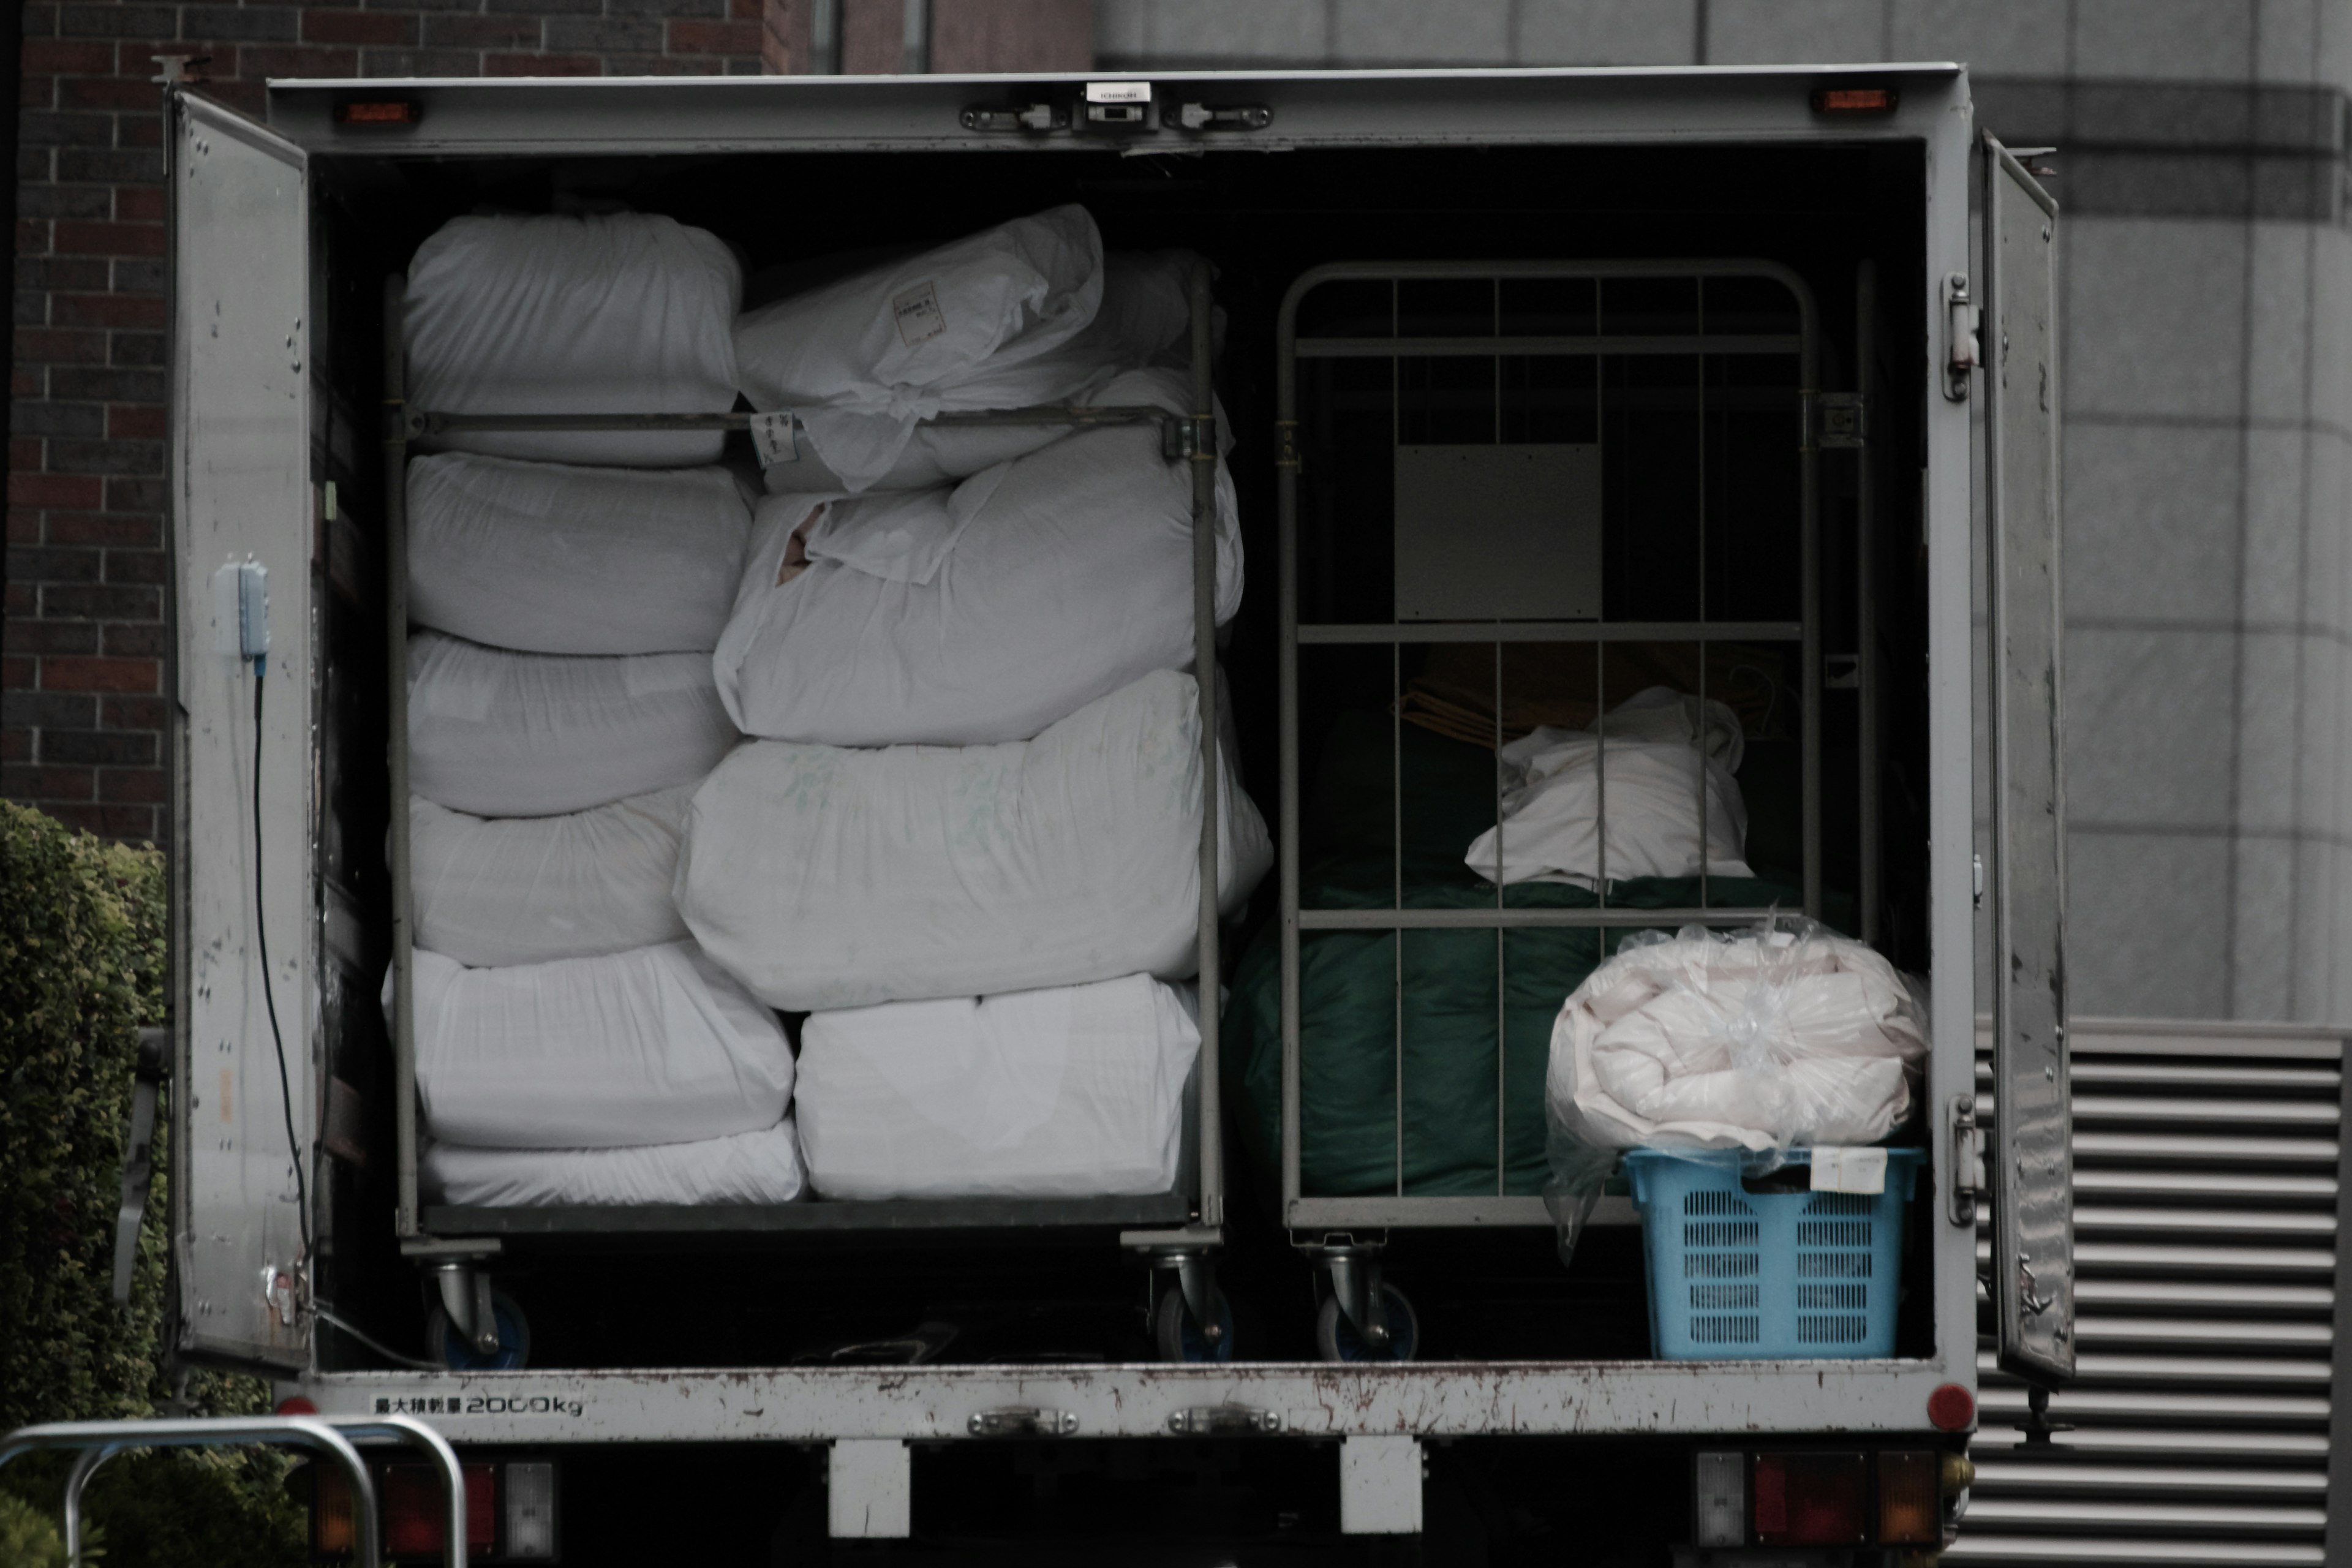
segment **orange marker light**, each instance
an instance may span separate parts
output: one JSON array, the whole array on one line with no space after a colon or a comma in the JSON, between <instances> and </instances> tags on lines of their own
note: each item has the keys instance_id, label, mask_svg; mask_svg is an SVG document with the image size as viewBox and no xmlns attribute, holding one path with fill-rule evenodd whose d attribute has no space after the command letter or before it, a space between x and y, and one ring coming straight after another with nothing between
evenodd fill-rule
<instances>
[{"instance_id":1,"label":"orange marker light","mask_svg":"<svg viewBox=\"0 0 2352 1568\"><path fill-rule=\"evenodd\" d=\"M1894 89L1881 88L1831 88L1816 89L1811 95L1811 107L1815 112L1825 114L1889 114L1898 107L1899 96Z\"/></svg>"},{"instance_id":2,"label":"orange marker light","mask_svg":"<svg viewBox=\"0 0 2352 1568\"><path fill-rule=\"evenodd\" d=\"M334 110L334 121L340 124L358 126L413 126L421 121L421 106L409 100L348 101L338 104Z\"/></svg>"}]
</instances>

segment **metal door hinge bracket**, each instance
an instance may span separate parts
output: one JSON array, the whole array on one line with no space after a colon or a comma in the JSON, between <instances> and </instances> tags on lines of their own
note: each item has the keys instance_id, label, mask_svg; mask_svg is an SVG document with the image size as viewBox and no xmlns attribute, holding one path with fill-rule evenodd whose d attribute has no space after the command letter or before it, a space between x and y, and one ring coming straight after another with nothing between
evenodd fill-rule
<instances>
[{"instance_id":1,"label":"metal door hinge bracket","mask_svg":"<svg viewBox=\"0 0 2352 1568\"><path fill-rule=\"evenodd\" d=\"M1294 420L1276 420L1276 468L1299 470L1302 467L1297 441L1297 422Z\"/></svg>"},{"instance_id":2,"label":"metal door hinge bracket","mask_svg":"<svg viewBox=\"0 0 2352 1568\"><path fill-rule=\"evenodd\" d=\"M1178 107L1174 119L1175 124L1187 131L1219 130L1257 131L1269 126L1274 116L1271 108L1265 105L1212 105L1197 102L1186 102Z\"/></svg>"},{"instance_id":3,"label":"metal door hinge bracket","mask_svg":"<svg viewBox=\"0 0 2352 1568\"><path fill-rule=\"evenodd\" d=\"M1946 397L1955 403L1968 400L1970 374L1981 364L1979 342L1982 312L1972 297L1967 274L1949 273L1945 281L1946 323Z\"/></svg>"},{"instance_id":4,"label":"metal door hinge bracket","mask_svg":"<svg viewBox=\"0 0 2352 1568\"><path fill-rule=\"evenodd\" d=\"M1822 448L1863 448L1868 442L1868 403L1865 395L1859 393L1812 393L1807 397L1812 444Z\"/></svg>"},{"instance_id":5,"label":"metal door hinge bracket","mask_svg":"<svg viewBox=\"0 0 2352 1568\"><path fill-rule=\"evenodd\" d=\"M1948 1186L1948 1217L1955 1226L1973 1226L1976 1223L1979 1201L1983 1192L1984 1175L1975 1101L1971 1095L1952 1096L1948 1108L1950 1177Z\"/></svg>"},{"instance_id":6,"label":"metal door hinge bracket","mask_svg":"<svg viewBox=\"0 0 2352 1568\"><path fill-rule=\"evenodd\" d=\"M1043 101L1003 107L973 106L963 109L959 119L965 129L976 132L1041 132L1067 129L1071 121L1067 110L1049 102Z\"/></svg>"},{"instance_id":7,"label":"metal door hinge bracket","mask_svg":"<svg viewBox=\"0 0 2352 1568\"><path fill-rule=\"evenodd\" d=\"M1079 1423L1076 1413L1034 1407L1009 1407L972 1414L966 1426L971 1436L982 1438L1068 1436L1077 1432Z\"/></svg>"}]
</instances>

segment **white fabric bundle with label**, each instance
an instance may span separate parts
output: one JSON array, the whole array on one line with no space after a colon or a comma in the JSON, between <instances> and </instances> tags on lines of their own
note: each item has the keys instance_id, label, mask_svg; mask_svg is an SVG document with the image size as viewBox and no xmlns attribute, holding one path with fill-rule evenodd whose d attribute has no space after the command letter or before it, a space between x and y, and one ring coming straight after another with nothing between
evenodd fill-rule
<instances>
[{"instance_id":1,"label":"white fabric bundle with label","mask_svg":"<svg viewBox=\"0 0 2352 1568\"><path fill-rule=\"evenodd\" d=\"M1131 401L1108 384L1129 370L1189 363L1190 276L1197 258L1187 250L1107 255L1101 302L1091 323L1069 340L1045 353L1007 365L990 363L937 394L942 409L1009 409L1064 403L1111 405ZM887 469L866 483L849 484L829 466L814 439L801 446L790 460L772 463L763 472L767 490L776 494L923 489L970 476L1045 446L1074 428L1067 425L922 423L914 426Z\"/></svg>"},{"instance_id":2,"label":"white fabric bundle with label","mask_svg":"<svg viewBox=\"0 0 2352 1568\"><path fill-rule=\"evenodd\" d=\"M1591 887L1602 873L1601 817L1606 807L1605 873L1609 879L1696 877L1704 866L1709 876L1752 877L1744 858L1747 810L1734 774L1745 748L1739 721L1728 707L1656 687L1634 696L1606 715L1597 731L1540 727L1499 751L1505 781L1500 827L1479 836L1465 856L1467 865L1492 882L1566 881ZM1701 857L1701 778L1705 778L1705 856Z\"/></svg>"},{"instance_id":3,"label":"white fabric bundle with label","mask_svg":"<svg viewBox=\"0 0 2352 1568\"><path fill-rule=\"evenodd\" d=\"M1566 1002L1552 1030L1547 1085L1551 1124L1572 1144L1598 1150L1641 1146L1777 1148L1875 1143L1903 1123L1927 1049L1923 1011L1895 969L1874 951L1808 921L1782 920L1765 929L1718 933L1689 927L1675 937L1641 932L1594 971Z\"/></svg>"},{"instance_id":4,"label":"white fabric bundle with label","mask_svg":"<svg viewBox=\"0 0 2352 1568\"><path fill-rule=\"evenodd\" d=\"M1060 392L1032 395L1018 369L1064 346L1093 322L1103 297L1104 260L1099 232L1084 207L1067 205L1007 223L748 312L736 323L735 348L743 392L760 411L795 411L818 457L848 490L865 489L892 473L919 421L945 409L999 407L1053 400Z\"/></svg>"},{"instance_id":5,"label":"white fabric bundle with label","mask_svg":"<svg viewBox=\"0 0 2352 1568\"><path fill-rule=\"evenodd\" d=\"M730 611L751 529L751 506L736 476L719 467L665 471L583 468L448 453L414 460L408 473L410 614L421 625L495 647L538 653L620 655L712 649Z\"/></svg>"},{"instance_id":6,"label":"white fabric bundle with label","mask_svg":"<svg viewBox=\"0 0 2352 1568\"><path fill-rule=\"evenodd\" d=\"M417 795L411 795L411 861L416 944L470 966L525 964L615 952L683 940L688 934L671 893L688 805L697 785L692 783L576 813L538 817L488 818L450 811Z\"/></svg>"},{"instance_id":7,"label":"white fabric bundle with label","mask_svg":"<svg viewBox=\"0 0 2352 1568\"><path fill-rule=\"evenodd\" d=\"M541 816L577 811L696 780L708 773L738 739L717 693L708 656L686 653L606 658L512 653L426 632L411 637L408 644L410 782L415 792L447 808L485 816Z\"/></svg>"},{"instance_id":8,"label":"white fabric bundle with label","mask_svg":"<svg viewBox=\"0 0 2352 1568\"><path fill-rule=\"evenodd\" d=\"M965 748L908 746L863 751L762 741L737 749L695 795L677 879L677 906L707 951L765 1002L793 1011L1078 984L1141 972L1176 979L1194 973L1202 764L1195 682L1184 675L1160 671L1091 704L1028 742ZM1262 819L1234 781L1229 761L1217 779L1221 903L1236 910L1271 864L1271 847Z\"/></svg>"},{"instance_id":9,"label":"white fabric bundle with label","mask_svg":"<svg viewBox=\"0 0 2352 1568\"><path fill-rule=\"evenodd\" d=\"M732 331L741 296L741 272L734 254L715 236L653 214L460 217L452 219L422 245L410 264L404 318L408 406L431 412L509 415L721 413L733 408L737 395ZM717 461L723 432L450 432L432 439L441 447L527 459L636 467L683 467Z\"/></svg>"},{"instance_id":10,"label":"white fabric bundle with label","mask_svg":"<svg viewBox=\"0 0 2352 1568\"><path fill-rule=\"evenodd\" d=\"M949 489L818 501L803 497L764 500L740 595L713 660L722 699L740 728L758 736L836 745L977 744L1023 739L1150 671L1188 667L1194 658L1191 465L1163 459L1154 427L1116 426L1077 433ZM1217 620L1229 620L1242 600L1243 560L1231 479L1220 462L1216 477ZM1181 373L1153 371L1121 376L1110 390L1128 400L1181 408Z\"/></svg>"},{"instance_id":11,"label":"white fabric bundle with label","mask_svg":"<svg viewBox=\"0 0 2352 1568\"><path fill-rule=\"evenodd\" d=\"M604 956L509 967L471 969L421 948L413 956L417 1089L429 1135L442 1142L496 1148L578 1149L694 1142L772 1128L786 1112L794 1076L791 1052L778 1021L688 942ZM390 1014L393 984L387 974L383 1000Z\"/></svg>"},{"instance_id":12,"label":"white fabric bundle with label","mask_svg":"<svg viewBox=\"0 0 2352 1568\"><path fill-rule=\"evenodd\" d=\"M764 1130L694 1142L624 1148L547 1149L475 1148L427 1142L420 1152L419 1182L425 1194L438 1202L468 1206L621 1205L761 1205L791 1202L802 1195L807 1184L791 1118Z\"/></svg>"},{"instance_id":13,"label":"white fabric bundle with label","mask_svg":"<svg viewBox=\"0 0 2352 1568\"><path fill-rule=\"evenodd\" d=\"M794 1101L812 1184L824 1196L842 1199L1132 1194L1167 1192L1177 1179L1183 1118L1183 1088L1199 1048L1199 1027L1175 990L1145 974L1085 985L814 1013L804 1025Z\"/></svg>"}]
</instances>

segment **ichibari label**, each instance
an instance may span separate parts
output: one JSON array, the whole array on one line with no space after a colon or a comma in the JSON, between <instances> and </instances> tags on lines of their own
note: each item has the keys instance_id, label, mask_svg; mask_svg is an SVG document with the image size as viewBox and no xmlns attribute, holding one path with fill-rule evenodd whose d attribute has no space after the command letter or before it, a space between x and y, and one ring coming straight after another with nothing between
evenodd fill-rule
<instances>
[{"instance_id":1,"label":"ichibari label","mask_svg":"<svg viewBox=\"0 0 2352 1568\"><path fill-rule=\"evenodd\" d=\"M894 298L892 306L898 332L905 346L911 348L940 335L946 330L943 312L939 303L933 283L929 280Z\"/></svg>"}]
</instances>

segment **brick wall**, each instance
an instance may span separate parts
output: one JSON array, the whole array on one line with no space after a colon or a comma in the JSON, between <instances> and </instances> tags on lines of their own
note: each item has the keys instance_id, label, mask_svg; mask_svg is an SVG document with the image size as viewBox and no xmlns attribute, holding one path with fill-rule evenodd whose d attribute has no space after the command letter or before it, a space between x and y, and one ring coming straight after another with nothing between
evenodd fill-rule
<instances>
[{"instance_id":1,"label":"brick wall","mask_svg":"<svg viewBox=\"0 0 2352 1568\"><path fill-rule=\"evenodd\" d=\"M163 839L170 826L160 734L164 721L164 234L156 54L208 55L209 91L257 112L265 79L274 76L742 73L760 71L761 0L396 0L382 5L177 4L26 0L21 75L5 637L0 647L0 794L110 837Z\"/></svg>"}]
</instances>

